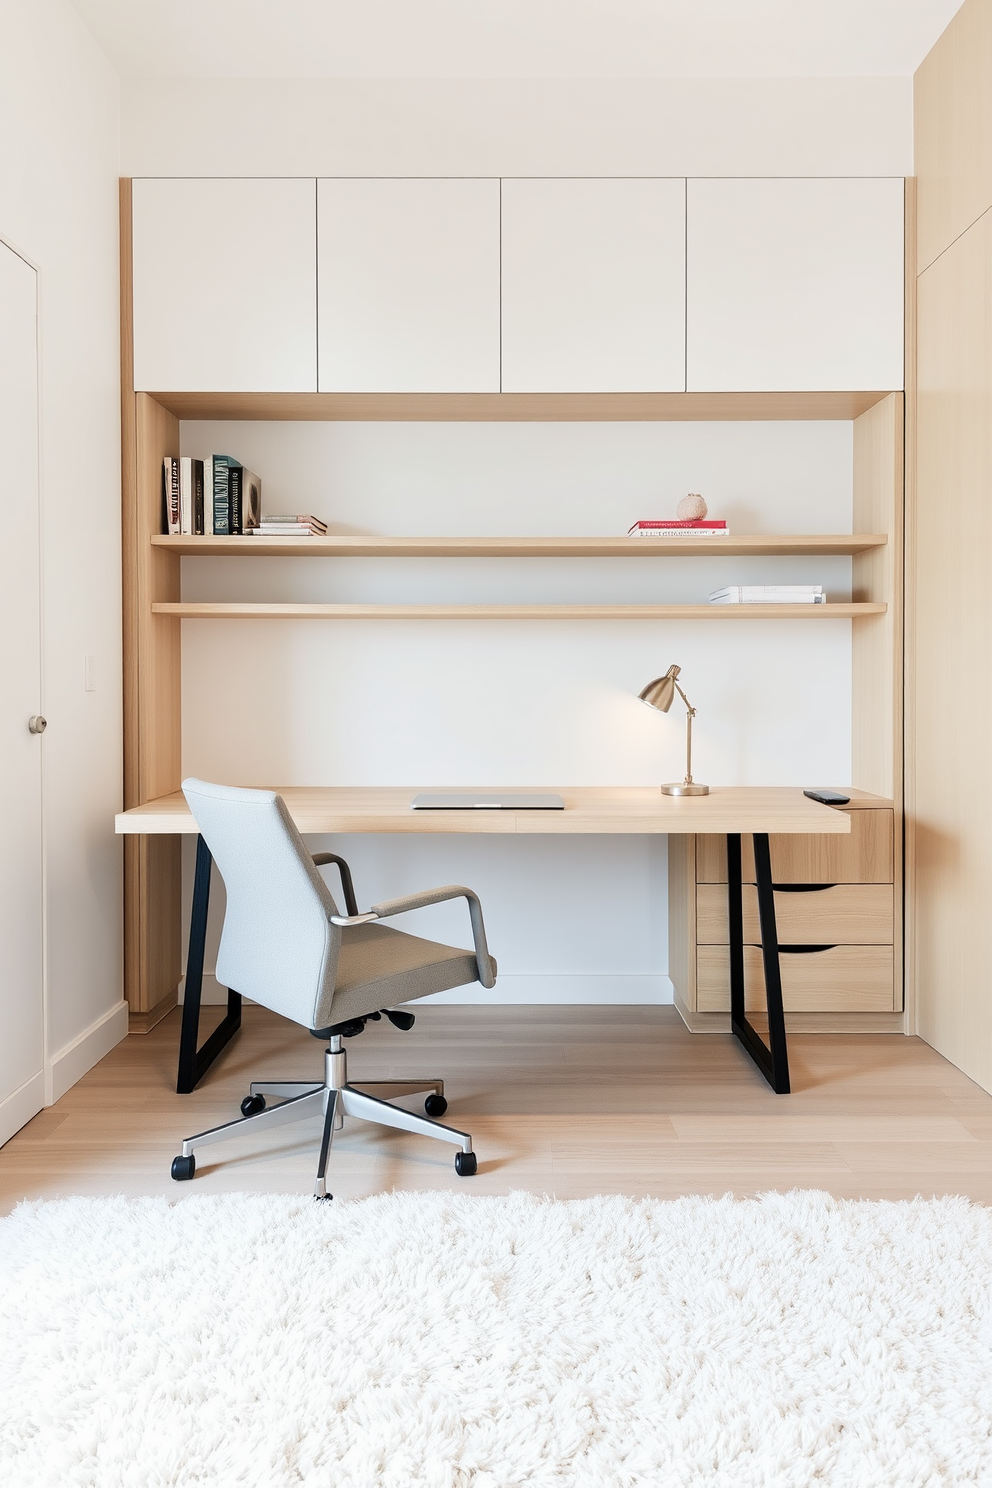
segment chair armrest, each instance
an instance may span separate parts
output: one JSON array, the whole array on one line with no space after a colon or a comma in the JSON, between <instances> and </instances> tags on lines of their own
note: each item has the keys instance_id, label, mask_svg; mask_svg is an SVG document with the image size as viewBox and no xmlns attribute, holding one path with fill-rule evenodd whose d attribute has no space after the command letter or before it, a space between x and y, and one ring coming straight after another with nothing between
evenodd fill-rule
<instances>
[{"instance_id":1,"label":"chair armrest","mask_svg":"<svg viewBox=\"0 0 992 1488\"><path fill-rule=\"evenodd\" d=\"M380 917L374 912L366 912L347 916L331 915L329 922L339 927L348 928L377 921Z\"/></svg>"},{"instance_id":2,"label":"chair armrest","mask_svg":"<svg viewBox=\"0 0 992 1488\"><path fill-rule=\"evenodd\" d=\"M461 897L466 899L469 908L480 983L487 988L495 986L495 972L488 948L481 905L477 895L470 889L457 885L448 885L431 890L409 895L372 906L372 913L379 918L386 918L419 908L426 907Z\"/></svg>"},{"instance_id":3,"label":"chair armrest","mask_svg":"<svg viewBox=\"0 0 992 1488\"><path fill-rule=\"evenodd\" d=\"M318 867L332 863L338 867L340 874L345 904L349 916L354 916L359 913L353 885L352 877L349 866L344 859L333 853L326 852L312 855L313 864Z\"/></svg>"}]
</instances>

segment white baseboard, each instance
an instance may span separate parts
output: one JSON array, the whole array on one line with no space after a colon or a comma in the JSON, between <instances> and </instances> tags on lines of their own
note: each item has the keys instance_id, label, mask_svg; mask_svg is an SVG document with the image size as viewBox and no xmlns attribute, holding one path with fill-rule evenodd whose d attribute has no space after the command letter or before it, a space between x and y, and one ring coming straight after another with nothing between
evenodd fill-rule
<instances>
[{"instance_id":1,"label":"white baseboard","mask_svg":"<svg viewBox=\"0 0 992 1488\"><path fill-rule=\"evenodd\" d=\"M553 1004L598 1005L671 1004L674 999L674 986L666 975L601 974L588 975L534 974L506 974L499 976L495 989L485 989L477 984L440 993L418 1000L423 1003L497 1005Z\"/></svg>"},{"instance_id":2,"label":"white baseboard","mask_svg":"<svg viewBox=\"0 0 992 1488\"><path fill-rule=\"evenodd\" d=\"M6 1142L44 1107L45 1077L43 1071L39 1071L0 1103L0 1147Z\"/></svg>"},{"instance_id":3,"label":"white baseboard","mask_svg":"<svg viewBox=\"0 0 992 1488\"><path fill-rule=\"evenodd\" d=\"M201 1000L201 1006L226 1005L228 998L228 989L219 984L214 974L205 972L202 977ZM179 983L178 994L178 1003L181 1007L184 1002L185 978Z\"/></svg>"},{"instance_id":4,"label":"white baseboard","mask_svg":"<svg viewBox=\"0 0 992 1488\"><path fill-rule=\"evenodd\" d=\"M418 999L423 1003L479 1005L604 1004L608 1005L671 1004L674 1000L674 986L666 975L597 974L593 975L544 974L500 974L496 988L487 990L476 984ZM203 973L201 1005L226 1005L227 989L221 986L212 974ZM183 1001L183 985L179 986L179 1002Z\"/></svg>"},{"instance_id":5,"label":"white baseboard","mask_svg":"<svg viewBox=\"0 0 992 1488\"><path fill-rule=\"evenodd\" d=\"M104 1014L73 1040L52 1056L46 1068L45 1091L45 1105L52 1105L128 1034L128 1004L122 1000Z\"/></svg>"}]
</instances>

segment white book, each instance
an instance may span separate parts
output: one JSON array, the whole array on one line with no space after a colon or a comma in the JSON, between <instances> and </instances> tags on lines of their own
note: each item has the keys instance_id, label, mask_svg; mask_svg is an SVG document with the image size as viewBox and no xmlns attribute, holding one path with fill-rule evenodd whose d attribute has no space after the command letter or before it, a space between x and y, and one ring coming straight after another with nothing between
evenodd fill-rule
<instances>
[{"instance_id":1,"label":"white book","mask_svg":"<svg viewBox=\"0 0 992 1488\"><path fill-rule=\"evenodd\" d=\"M822 593L801 592L797 593L778 592L754 593L742 592L742 588L738 587L722 594L710 595L709 603L718 605L723 604L825 604L826 596Z\"/></svg>"},{"instance_id":2,"label":"white book","mask_svg":"<svg viewBox=\"0 0 992 1488\"><path fill-rule=\"evenodd\" d=\"M710 592L709 597L712 601L729 594L737 598L769 598L782 597L799 598L809 595L819 595L823 593L822 585L736 585L726 586Z\"/></svg>"},{"instance_id":3,"label":"white book","mask_svg":"<svg viewBox=\"0 0 992 1488\"><path fill-rule=\"evenodd\" d=\"M629 530L627 535L653 539L684 538L694 539L699 538L719 538L731 535L729 528L684 528L653 529L635 528Z\"/></svg>"},{"instance_id":4,"label":"white book","mask_svg":"<svg viewBox=\"0 0 992 1488\"><path fill-rule=\"evenodd\" d=\"M180 532L184 535L192 535L193 531L192 513L193 509L192 474L192 462L191 457L181 457L180 462Z\"/></svg>"},{"instance_id":5,"label":"white book","mask_svg":"<svg viewBox=\"0 0 992 1488\"><path fill-rule=\"evenodd\" d=\"M214 535L213 474L213 456L206 456L203 461L204 515L203 520L205 537Z\"/></svg>"}]
</instances>

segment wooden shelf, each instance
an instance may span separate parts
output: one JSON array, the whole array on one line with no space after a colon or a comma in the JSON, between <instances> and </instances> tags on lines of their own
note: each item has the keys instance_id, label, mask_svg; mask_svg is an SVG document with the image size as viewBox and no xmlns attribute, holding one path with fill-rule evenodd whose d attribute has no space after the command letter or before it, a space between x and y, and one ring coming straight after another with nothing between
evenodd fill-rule
<instances>
[{"instance_id":1,"label":"wooden shelf","mask_svg":"<svg viewBox=\"0 0 992 1488\"><path fill-rule=\"evenodd\" d=\"M152 392L147 395L176 418L189 420L356 421L732 421L853 420L889 396L888 391L873 391L650 393L378 393Z\"/></svg>"},{"instance_id":2,"label":"wooden shelf","mask_svg":"<svg viewBox=\"0 0 992 1488\"><path fill-rule=\"evenodd\" d=\"M754 535L720 538L684 538L660 539L619 536L560 536L550 537L528 536L425 536L393 537L350 535L268 537L152 536L152 544L177 554L189 556L422 557L705 557L855 555L886 546L887 536L874 534L829 535Z\"/></svg>"},{"instance_id":3,"label":"wooden shelf","mask_svg":"<svg viewBox=\"0 0 992 1488\"><path fill-rule=\"evenodd\" d=\"M189 619L428 619L501 619L690 620L792 619L813 620L850 619L886 613L885 603L770 604L721 605L699 604L633 604L597 605L579 604L429 605L322 603L228 603L188 601L152 603L152 614Z\"/></svg>"}]
</instances>

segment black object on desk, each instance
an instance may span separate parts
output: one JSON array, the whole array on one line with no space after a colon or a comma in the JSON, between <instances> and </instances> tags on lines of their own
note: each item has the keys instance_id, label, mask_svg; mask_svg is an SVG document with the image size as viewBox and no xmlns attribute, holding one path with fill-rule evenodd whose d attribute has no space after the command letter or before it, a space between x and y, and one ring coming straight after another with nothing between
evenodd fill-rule
<instances>
[{"instance_id":1,"label":"black object on desk","mask_svg":"<svg viewBox=\"0 0 992 1488\"><path fill-rule=\"evenodd\" d=\"M850 797L838 792L826 789L804 789L803 795L817 802L830 806L836 806L847 805L850 801Z\"/></svg>"}]
</instances>

